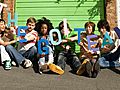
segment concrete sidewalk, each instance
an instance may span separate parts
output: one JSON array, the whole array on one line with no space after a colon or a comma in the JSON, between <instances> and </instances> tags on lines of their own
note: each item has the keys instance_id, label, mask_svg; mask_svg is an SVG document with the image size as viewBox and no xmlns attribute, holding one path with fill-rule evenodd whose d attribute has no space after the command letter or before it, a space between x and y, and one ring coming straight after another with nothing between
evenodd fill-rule
<instances>
[{"instance_id":1,"label":"concrete sidewalk","mask_svg":"<svg viewBox=\"0 0 120 90\"><path fill-rule=\"evenodd\" d=\"M69 72L70 70L71 69L67 66L66 70L64 74L60 76L61 75L51 74L44 74L40 75L40 74L34 72L33 68L23 69L22 67L16 68L18 67L12 67L12 69L8 71L5 71L1 66L0 69L0 90L120 90L120 68L109 70L111 69L102 69L97 78L89 78L82 76L78 76Z\"/></svg>"}]
</instances>

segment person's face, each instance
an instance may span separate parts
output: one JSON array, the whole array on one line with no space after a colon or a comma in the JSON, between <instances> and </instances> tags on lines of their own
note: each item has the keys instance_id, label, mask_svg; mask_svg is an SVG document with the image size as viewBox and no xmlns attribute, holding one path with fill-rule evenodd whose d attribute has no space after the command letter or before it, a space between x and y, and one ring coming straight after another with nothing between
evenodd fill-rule
<instances>
[{"instance_id":1,"label":"person's face","mask_svg":"<svg viewBox=\"0 0 120 90\"><path fill-rule=\"evenodd\" d=\"M105 27L101 28L100 29L100 33L103 35L105 35L106 31Z\"/></svg>"},{"instance_id":2,"label":"person's face","mask_svg":"<svg viewBox=\"0 0 120 90\"><path fill-rule=\"evenodd\" d=\"M60 30L62 35L68 35L69 29L68 28L64 29L64 25L62 25L64 24L60 25L61 29L62 30Z\"/></svg>"},{"instance_id":3,"label":"person's face","mask_svg":"<svg viewBox=\"0 0 120 90\"><path fill-rule=\"evenodd\" d=\"M0 31L4 31L5 29L5 24L2 20L0 23Z\"/></svg>"},{"instance_id":4,"label":"person's face","mask_svg":"<svg viewBox=\"0 0 120 90\"><path fill-rule=\"evenodd\" d=\"M48 28L47 24L42 24L41 29L41 33L44 35L46 35L48 31Z\"/></svg>"},{"instance_id":5,"label":"person's face","mask_svg":"<svg viewBox=\"0 0 120 90\"><path fill-rule=\"evenodd\" d=\"M28 24L27 22L28 30L30 31L34 30L35 26L35 23L33 23L29 22Z\"/></svg>"},{"instance_id":6,"label":"person's face","mask_svg":"<svg viewBox=\"0 0 120 90\"><path fill-rule=\"evenodd\" d=\"M92 32L93 29L92 26L89 25L86 29L87 29L87 33L90 34L92 34L93 30Z\"/></svg>"},{"instance_id":7,"label":"person's face","mask_svg":"<svg viewBox=\"0 0 120 90\"><path fill-rule=\"evenodd\" d=\"M68 35L69 33L68 34L69 30L68 28L66 29L62 28L64 29L61 30L62 35Z\"/></svg>"}]
</instances>

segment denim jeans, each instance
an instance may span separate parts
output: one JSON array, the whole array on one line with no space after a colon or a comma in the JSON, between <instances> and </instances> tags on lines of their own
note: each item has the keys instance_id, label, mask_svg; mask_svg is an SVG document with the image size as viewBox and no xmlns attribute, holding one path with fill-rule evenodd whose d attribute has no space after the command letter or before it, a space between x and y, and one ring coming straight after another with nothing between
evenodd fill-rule
<instances>
[{"instance_id":1,"label":"denim jeans","mask_svg":"<svg viewBox=\"0 0 120 90\"><path fill-rule=\"evenodd\" d=\"M115 61L119 59L120 55L120 45L117 50L113 53L111 53L104 55L104 58L108 61Z\"/></svg>"},{"instance_id":2,"label":"denim jeans","mask_svg":"<svg viewBox=\"0 0 120 90\"><path fill-rule=\"evenodd\" d=\"M13 46L9 45L8 46L7 44L6 49L10 56L12 60L13 60L17 63L18 67L20 63L21 65L21 62L25 60L25 58L32 60L31 61L35 58L34 57L37 53L37 48L34 46L30 48L30 49L26 51L22 51L18 52Z\"/></svg>"},{"instance_id":3,"label":"denim jeans","mask_svg":"<svg viewBox=\"0 0 120 90\"><path fill-rule=\"evenodd\" d=\"M9 54L11 58L11 59L15 61L18 67L22 62L24 59L25 61L25 57L24 57L11 45L7 45L6 48L6 50Z\"/></svg>"},{"instance_id":4,"label":"denim jeans","mask_svg":"<svg viewBox=\"0 0 120 90\"><path fill-rule=\"evenodd\" d=\"M33 47L29 48L30 49L26 51L24 50L21 51L21 49L19 52L22 56L32 61L34 61L35 55L37 55L37 50L36 46L31 46Z\"/></svg>"},{"instance_id":5,"label":"denim jeans","mask_svg":"<svg viewBox=\"0 0 120 90\"><path fill-rule=\"evenodd\" d=\"M120 54L120 45L117 50L113 53L111 53L107 54L102 57L99 58L99 63L101 67L120 67L120 64L118 60L119 60Z\"/></svg>"},{"instance_id":6,"label":"denim jeans","mask_svg":"<svg viewBox=\"0 0 120 90\"><path fill-rule=\"evenodd\" d=\"M99 61L99 65L102 67L120 67L120 62L119 64L118 60L114 61L108 61L103 57L101 57L97 60Z\"/></svg>"},{"instance_id":7,"label":"denim jeans","mask_svg":"<svg viewBox=\"0 0 120 90\"><path fill-rule=\"evenodd\" d=\"M60 66L64 71L65 69L66 64L70 65L71 69L75 72L77 71L81 64L79 59L78 58L76 54L70 51L71 52L67 51L69 52L66 51L64 51L60 53L59 52L57 65Z\"/></svg>"}]
</instances>

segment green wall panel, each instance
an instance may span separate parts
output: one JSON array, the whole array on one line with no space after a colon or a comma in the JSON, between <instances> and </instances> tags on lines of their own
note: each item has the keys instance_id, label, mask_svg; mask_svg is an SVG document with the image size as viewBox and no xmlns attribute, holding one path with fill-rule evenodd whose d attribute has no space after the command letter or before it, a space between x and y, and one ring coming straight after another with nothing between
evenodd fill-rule
<instances>
[{"instance_id":1,"label":"green wall panel","mask_svg":"<svg viewBox=\"0 0 120 90\"><path fill-rule=\"evenodd\" d=\"M96 23L98 20L104 18L104 4L103 0L16 0L16 6L15 10L18 14L18 25L25 25L27 18L33 16L37 19L39 19L44 16L50 19L55 27L56 27L61 20L63 20L63 18L67 18L68 21L72 28L83 27L84 27L84 23L88 21L92 21ZM60 2L57 2L58 1Z\"/></svg>"},{"instance_id":2,"label":"green wall panel","mask_svg":"<svg viewBox=\"0 0 120 90\"><path fill-rule=\"evenodd\" d=\"M84 28L84 26L85 22L89 21L93 21L96 25L100 19L104 19L104 0L16 0L15 11L16 12L18 13L18 25L26 25L26 20L30 17L32 16L36 18L37 19L39 19L44 16L45 17L49 18L53 24L54 27L57 27L59 23L60 22L65 18L67 19L72 29L77 28ZM96 31L95 33L99 34L96 27ZM79 51L79 49L77 46L77 50Z\"/></svg>"}]
</instances>

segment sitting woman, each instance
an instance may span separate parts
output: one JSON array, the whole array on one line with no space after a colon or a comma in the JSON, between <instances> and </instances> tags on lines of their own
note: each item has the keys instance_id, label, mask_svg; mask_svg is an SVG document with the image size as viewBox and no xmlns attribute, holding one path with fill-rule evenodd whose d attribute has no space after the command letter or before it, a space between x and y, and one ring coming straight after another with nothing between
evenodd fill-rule
<instances>
[{"instance_id":1,"label":"sitting woman","mask_svg":"<svg viewBox=\"0 0 120 90\"><path fill-rule=\"evenodd\" d=\"M88 48L88 43L89 43L87 39L89 36L96 35L94 34L95 28L95 24L92 22L86 22L85 25L85 30L87 31L82 32L81 35L81 41L79 45L80 45L80 56L79 58L83 61L81 66L77 72L78 75L87 74L88 78L89 77L95 78L97 75L100 69L98 61L99 55L100 54L96 52L99 52L99 49L95 51L91 49L94 48L98 48L99 36L98 38L97 34L95 38L91 38L90 41L91 42L97 42L96 44L90 45L89 44L90 48Z\"/></svg>"},{"instance_id":2,"label":"sitting woman","mask_svg":"<svg viewBox=\"0 0 120 90\"><path fill-rule=\"evenodd\" d=\"M37 21L35 29L38 33L38 36L39 34L38 40L44 39L48 40L49 44L50 45L46 45L46 43L44 42L41 43L41 50L44 52L40 53L37 55L39 59L38 61L39 67L39 72L42 73L43 71L48 69L49 64L52 64L54 61L53 55L54 51L53 53L53 47L50 41L49 35L48 35L50 30L54 28L53 27L49 20L43 17L43 19L38 20L38 23ZM49 49L49 53L47 54L43 53L46 51L42 49L44 47L50 48Z\"/></svg>"},{"instance_id":3,"label":"sitting woman","mask_svg":"<svg viewBox=\"0 0 120 90\"><path fill-rule=\"evenodd\" d=\"M99 31L100 31L102 37L102 41L104 39L107 33L108 33L108 35L113 42L113 43L110 44L110 43L104 45L101 49L101 56L103 56L99 58L99 63L101 67L119 67L120 65L119 60L118 62L120 55L120 47L117 41L118 37L116 33L114 32L116 31L110 30L110 28L109 23L105 20L100 20L97 25Z\"/></svg>"}]
</instances>

